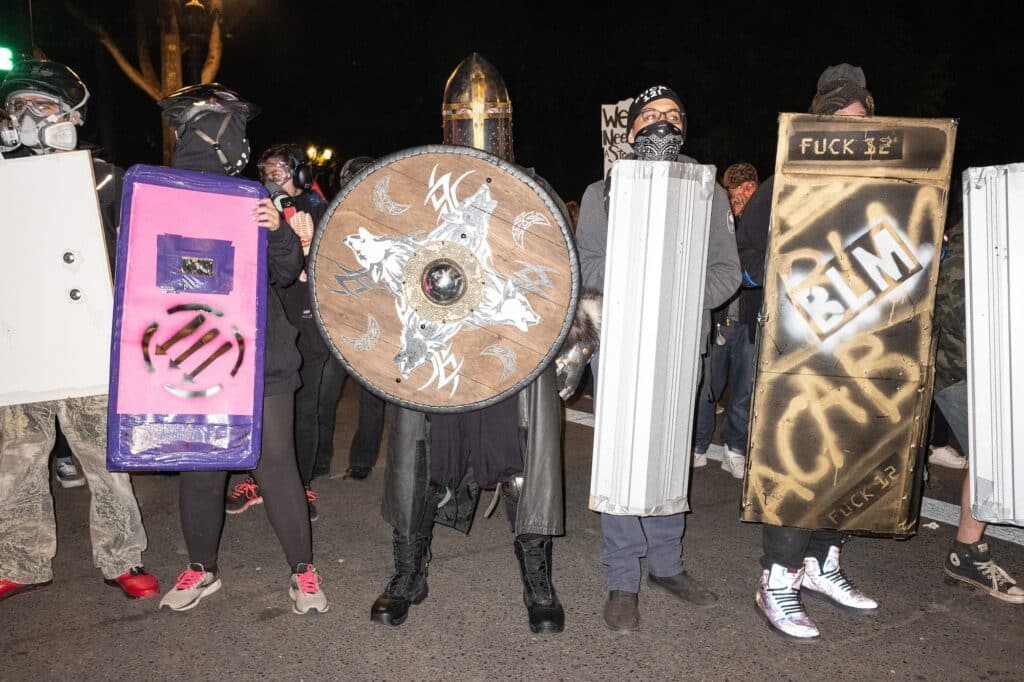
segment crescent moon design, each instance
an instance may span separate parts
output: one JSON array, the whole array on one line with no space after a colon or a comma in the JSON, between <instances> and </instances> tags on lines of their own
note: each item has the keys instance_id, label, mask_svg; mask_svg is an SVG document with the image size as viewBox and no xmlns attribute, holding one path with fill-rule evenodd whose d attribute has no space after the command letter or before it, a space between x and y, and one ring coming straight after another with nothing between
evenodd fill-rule
<instances>
[{"instance_id":1,"label":"crescent moon design","mask_svg":"<svg viewBox=\"0 0 1024 682\"><path fill-rule=\"evenodd\" d=\"M536 211L525 211L514 217L512 228L512 235L515 242L519 248L525 248L523 242L525 234L533 225L551 226L549 220L542 214Z\"/></svg>"},{"instance_id":2,"label":"crescent moon design","mask_svg":"<svg viewBox=\"0 0 1024 682\"><path fill-rule=\"evenodd\" d=\"M389 185L392 176L390 174L383 177L377 184L374 189L373 198L373 203L378 210L388 215L400 215L410 208L411 204L399 204L392 200L389 194Z\"/></svg>"},{"instance_id":3,"label":"crescent moon design","mask_svg":"<svg viewBox=\"0 0 1024 682\"><path fill-rule=\"evenodd\" d=\"M373 316L368 314L367 331L361 336L357 338L346 337L342 337L343 341L355 350L363 352L372 350L378 344L380 337L381 329L378 323Z\"/></svg>"},{"instance_id":4,"label":"crescent moon design","mask_svg":"<svg viewBox=\"0 0 1024 682\"><path fill-rule=\"evenodd\" d=\"M517 366L515 352L510 348L502 344L494 344L482 350L480 354L495 357L502 363L502 370L501 381L504 382L511 378Z\"/></svg>"}]
</instances>

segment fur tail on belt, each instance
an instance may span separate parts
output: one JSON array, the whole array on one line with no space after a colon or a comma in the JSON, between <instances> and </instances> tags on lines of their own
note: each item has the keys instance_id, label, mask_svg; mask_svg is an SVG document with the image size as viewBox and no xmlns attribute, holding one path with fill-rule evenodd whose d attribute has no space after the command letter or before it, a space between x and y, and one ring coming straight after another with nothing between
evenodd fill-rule
<instances>
[{"instance_id":1,"label":"fur tail on belt","mask_svg":"<svg viewBox=\"0 0 1024 682\"><path fill-rule=\"evenodd\" d=\"M574 320L563 346L565 348L571 348L579 344L596 350L599 344L600 339L603 293L593 289L585 289L582 293Z\"/></svg>"}]
</instances>

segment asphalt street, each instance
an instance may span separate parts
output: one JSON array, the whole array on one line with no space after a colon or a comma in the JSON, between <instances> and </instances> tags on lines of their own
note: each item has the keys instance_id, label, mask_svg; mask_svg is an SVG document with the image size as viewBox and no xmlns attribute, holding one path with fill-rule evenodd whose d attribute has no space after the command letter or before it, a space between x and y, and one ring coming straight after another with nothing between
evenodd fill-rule
<instances>
[{"instance_id":1,"label":"asphalt street","mask_svg":"<svg viewBox=\"0 0 1024 682\"><path fill-rule=\"evenodd\" d=\"M189 612L158 611L156 599L129 601L104 584L90 557L87 489L54 489L60 540L51 588L0 603L0 680L120 679L434 680L438 679L707 680L789 679L810 680L1024 680L1024 609L945 582L941 567L955 528L925 519L916 537L908 540L856 539L843 550L848 574L882 605L875 615L851 616L817 600L804 600L824 636L815 643L791 643L767 629L754 608L761 534L759 527L738 521L740 483L712 462L694 475L684 552L685 567L720 597L714 606L699 609L641 587L641 632L631 635L612 634L602 622L603 589L599 516L587 509L592 428L569 420L565 428L567 535L555 542L554 580L567 612L567 629L560 635L539 636L529 633L511 535L502 514L483 519L484 501L468 538L443 527L436 532L429 581L430 595L399 629L371 624L368 610L392 572L390 529L379 514L383 463L363 482L342 479L357 406L350 386L339 407L335 473L313 483L320 496L320 519L313 524L315 561L324 577L330 612L306 617L293 615L287 594L288 568L261 506L227 519L219 558L224 588ZM187 561L179 525L176 475L133 476L149 537L144 563L168 589ZM933 469L925 494L954 504L962 472ZM993 538L994 558L1013 575L1024 579L1024 546ZM585 398L572 407L586 413L591 407Z\"/></svg>"}]
</instances>

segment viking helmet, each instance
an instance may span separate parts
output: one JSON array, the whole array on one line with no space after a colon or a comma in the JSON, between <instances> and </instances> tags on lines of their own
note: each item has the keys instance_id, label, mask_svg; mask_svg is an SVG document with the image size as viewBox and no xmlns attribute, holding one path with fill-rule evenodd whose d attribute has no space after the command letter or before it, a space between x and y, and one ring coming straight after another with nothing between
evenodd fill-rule
<instances>
[{"instance_id":1,"label":"viking helmet","mask_svg":"<svg viewBox=\"0 0 1024 682\"><path fill-rule=\"evenodd\" d=\"M447 144L472 147L494 154L508 161L513 161L512 106L504 79L494 67L477 53L472 53L460 63L450 75L445 89L442 108L443 142Z\"/></svg>"}]
</instances>

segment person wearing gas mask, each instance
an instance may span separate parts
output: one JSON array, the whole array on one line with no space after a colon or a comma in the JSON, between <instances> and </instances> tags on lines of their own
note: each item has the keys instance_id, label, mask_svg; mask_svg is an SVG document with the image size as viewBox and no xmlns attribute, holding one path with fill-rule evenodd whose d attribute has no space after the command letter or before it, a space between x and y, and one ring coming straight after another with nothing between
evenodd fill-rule
<instances>
[{"instance_id":1,"label":"person wearing gas mask","mask_svg":"<svg viewBox=\"0 0 1024 682\"><path fill-rule=\"evenodd\" d=\"M318 519L317 496L310 488L318 452L323 448L333 448L333 442L324 442L320 436L328 427L332 436L337 403L345 376L324 342L312 314L310 290L305 268L291 284L275 286L291 325L299 330L297 344L302 360L300 375L302 385L295 394L294 415L294 432L295 448L301 481L304 487L311 521ZM298 237L304 256L308 258L314 231L328 205L316 192L312 191L312 170L296 147L289 145L274 145L263 152L258 161L260 177L282 219ZM236 514L262 502L259 486L251 473L233 488L226 501L226 513Z\"/></svg>"},{"instance_id":2,"label":"person wearing gas mask","mask_svg":"<svg viewBox=\"0 0 1024 682\"><path fill-rule=\"evenodd\" d=\"M703 587L683 569L681 556L685 522L685 513L664 516L628 516L602 513L604 548L601 556L608 595L603 614L607 626L616 632L637 631L640 621L638 596L641 580L640 559L646 555L648 568L648 584L680 600L699 605L711 605L718 598ZM680 151L685 140L687 125L686 111L678 95L666 85L656 85L643 90L632 102L627 117L628 139L634 151L625 158L658 161L697 162ZM586 298L603 293L607 239L610 180L606 179L590 184L583 195L576 235L585 297L580 309L598 316L589 324L593 332L579 340L578 345L596 349L600 331L599 306L589 305ZM707 352L710 323L709 311L725 302L739 287L741 273L730 218L729 200L724 190L716 184L712 203L701 333L703 355ZM563 398L571 394L582 371L578 365L561 380ZM598 377L599 353L587 352L574 357L589 357L594 376Z\"/></svg>"},{"instance_id":3,"label":"person wearing gas mask","mask_svg":"<svg viewBox=\"0 0 1024 682\"><path fill-rule=\"evenodd\" d=\"M90 525L94 562L103 574L107 585L121 589L127 597L136 599L154 596L159 592L158 580L143 569L141 555L148 542L129 475L106 471L107 398L106 394L0 407L0 599L48 587L52 581L51 561L57 550L56 526L49 484L49 458L56 438L56 417L82 467L91 494ZM0 97L6 116L0 122L0 140L6 157L56 154L77 149L77 128L84 122L89 91L76 73L63 64L46 60L19 61L0 85ZM117 228L119 223L123 173L118 167L94 157L93 164L97 195L112 272Z\"/></svg>"},{"instance_id":4,"label":"person wearing gas mask","mask_svg":"<svg viewBox=\"0 0 1024 682\"><path fill-rule=\"evenodd\" d=\"M429 415L389 403L388 461L385 475L382 514L394 529L393 541L395 573L371 608L371 621L398 627L406 620L410 607L427 598L427 573L435 521L467 534L471 525L480 488L494 488L504 494L506 516L515 533L514 550L519 561L530 630L535 633L556 633L564 630L564 611L552 583L552 536L564 533L563 476L561 461L561 423L553 366L519 393L486 408L462 413ZM449 77L442 104L443 143L476 147L512 162L512 107L504 80L492 65L475 53L466 58Z\"/></svg>"},{"instance_id":5,"label":"person wearing gas mask","mask_svg":"<svg viewBox=\"0 0 1024 682\"><path fill-rule=\"evenodd\" d=\"M303 268L302 247L294 229L281 229L281 216L269 197L254 203L251 216L258 229L267 229L268 280L264 368L264 392L261 458L253 474L271 522L290 567L289 593L295 613L326 612L329 604L320 586L323 581L313 564L308 506L296 465L293 430L294 394L299 385L301 358L296 347L297 332L289 322L275 287L286 286L298 279ZM238 175L248 163L250 149L245 124L258 113L258 107L217 83L186 87L159 101L165 120L178 137L172 163L175 168L225 175ZM176 611L188 610L222 587L217 568L218 549L225 516L224 495L229 473L225 471L181 472L179 502L182 529L190 562L159 604Z\"/></svg>"}]
</instances>

